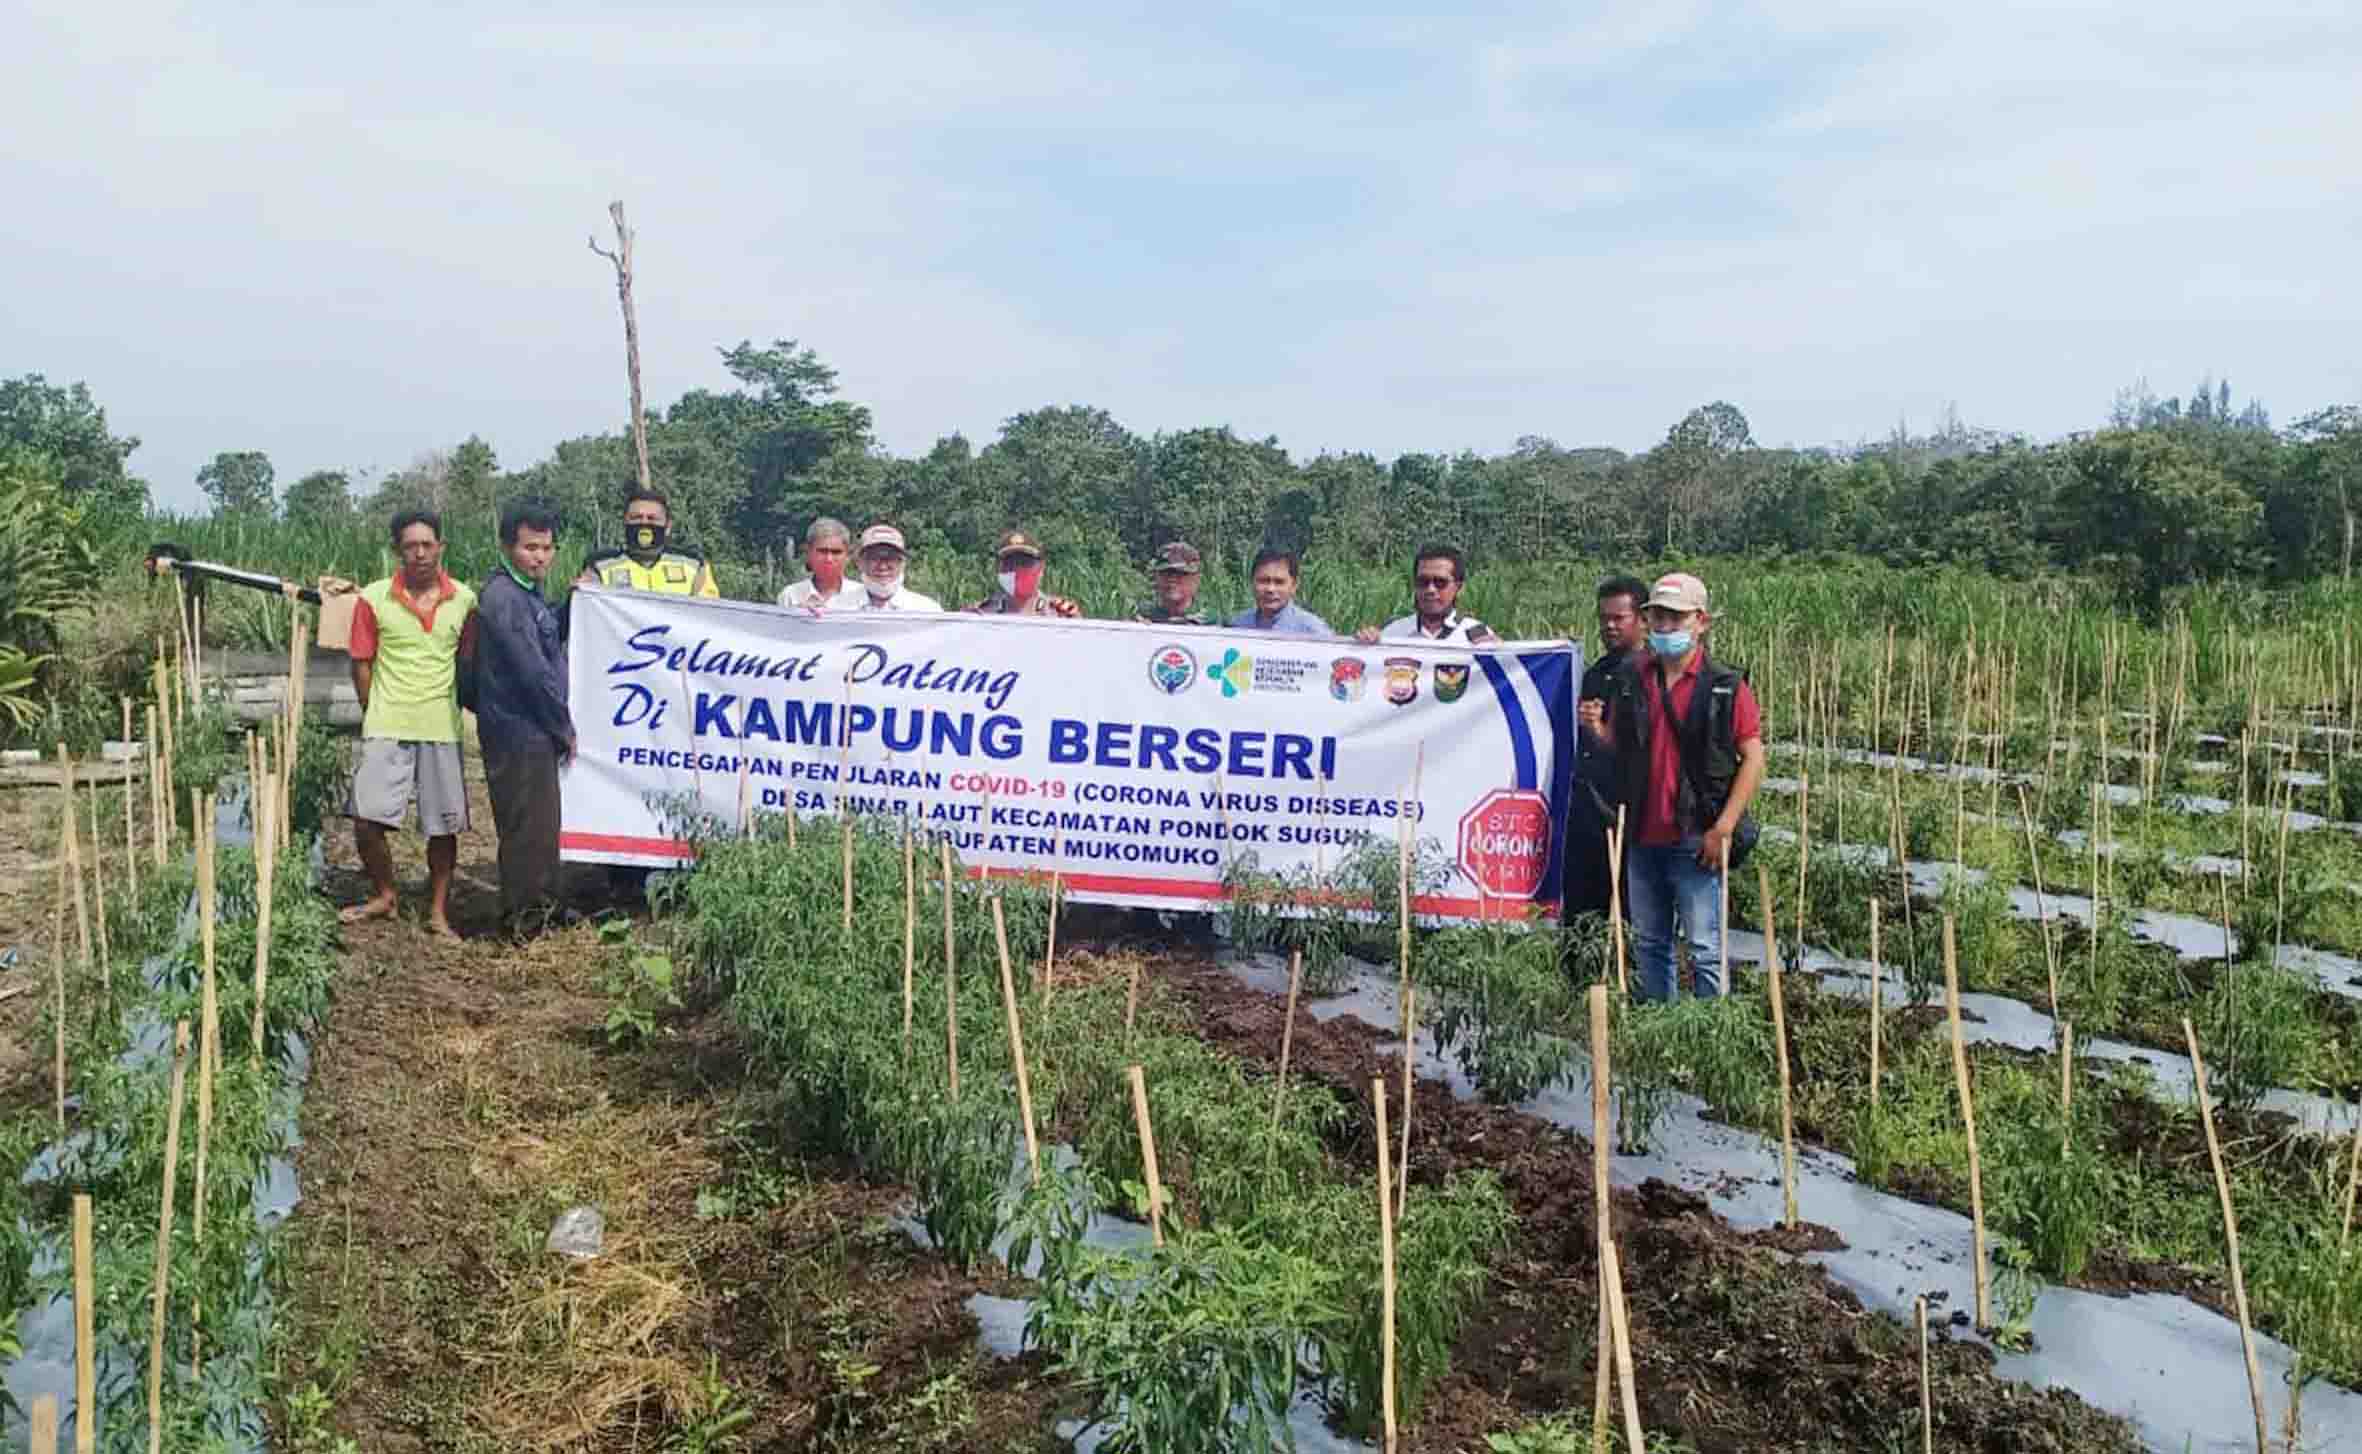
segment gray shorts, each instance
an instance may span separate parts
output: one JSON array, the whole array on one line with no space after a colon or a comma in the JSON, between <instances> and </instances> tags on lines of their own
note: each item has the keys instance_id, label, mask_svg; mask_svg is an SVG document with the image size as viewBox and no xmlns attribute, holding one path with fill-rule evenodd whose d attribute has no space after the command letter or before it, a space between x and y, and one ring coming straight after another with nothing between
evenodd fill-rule
<instances>
[{"instance_id":1,"label":"gray shorts","mask_svg":"<svg viewBox=\"0 0 2362 1454\"><path fill-rule=\"evenodd\" d=\"M461 750L457 743L362 739L345 812L350 817L395 828L402 827L412 801L417 804L421 832L431 837L459 834L470 826Z\"/></svg>"}]
</instances>

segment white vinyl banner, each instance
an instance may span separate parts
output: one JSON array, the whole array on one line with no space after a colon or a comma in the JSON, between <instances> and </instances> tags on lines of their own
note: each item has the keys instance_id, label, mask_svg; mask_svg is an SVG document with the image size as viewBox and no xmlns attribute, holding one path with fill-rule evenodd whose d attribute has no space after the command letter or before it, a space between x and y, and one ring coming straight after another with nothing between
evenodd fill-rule
<instances>
[{"instance_id":1,"label":"white vinyl banner","mask_svg":"<svg viewBox=\"0 0 2362 1454\"><path fill-rule=\"evenodd\" d=\"M1301 876L1334 866L1371 838L1394 846L1405 799L1414 799L1422 854L1451 860L1450 882L1420 896L1415 911L1433 917L1482 917L1556 899L1572 764L1578 649L1565 641L1473 648L1110 622L885 612L811 614L763 605L585 588L571 597L570 689L580 754L564 774L562 852L570 860L646 866L676 866L694 851L667 831L684 800L727 826L774 813L906 817L922 832L947 835L969 870L1058 872L1074 900L1178 908L1207 908L1234 864Z\"/></svg>"}]
</instances>

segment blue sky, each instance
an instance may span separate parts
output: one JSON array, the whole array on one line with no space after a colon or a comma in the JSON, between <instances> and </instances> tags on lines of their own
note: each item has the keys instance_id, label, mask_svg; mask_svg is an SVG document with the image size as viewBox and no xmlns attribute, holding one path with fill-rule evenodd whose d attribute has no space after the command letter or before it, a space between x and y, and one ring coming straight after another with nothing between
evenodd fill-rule
<instances>
[{"instance_id":1,"label":"blue sky","mask_svg":"<svg viewBox=\"0 0 2362 1454\"><path fill-rule=\"evenodd\" d=\"M818 350L901 453L1045 404L1097 403L1140 432L1223 423L1295 451L1505 450L1521 435L1644 448L1694 403L1729 398L1767 443L1837 443L1931 422L1951 402L1969 422L2048 435L2093 425L2136 377L2175 394L2212 372L2288 419L2330 402L2361 402L2362 8L2347 4L1653 4L1441 10L1136 6L1021 7L637 5L187 6L164 0L9 0L0 84L0 371L89 381L163 502L193 503L195 470L218 449L265 449L285 482L312 468L388 471L476 431L513 467L623 416L623 381L610 275L583 243L619 195L638 226L643 362L652 401L723 382L716 345L791 336Z\"/></svg>"}]
</instances>

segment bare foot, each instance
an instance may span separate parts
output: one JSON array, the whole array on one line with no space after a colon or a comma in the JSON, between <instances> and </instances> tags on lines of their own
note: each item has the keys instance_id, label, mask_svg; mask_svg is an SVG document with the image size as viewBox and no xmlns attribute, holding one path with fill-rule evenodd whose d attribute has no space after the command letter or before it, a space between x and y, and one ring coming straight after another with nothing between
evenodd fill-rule
<instances>
[{"instance_id":1,"label":"bare foot","mask_svg":"<svg viewBox=\"0 0 2362 1454\"><path fill-rule=\"evenodd\" d=\"M426 926L429 933L439 937L456 941L461 937L445 918L440 916L429 916Z\"/></svg>"},{"instance_id":2,"label":"bare foot","mask_svg":"<svg viewBox=\"0 0 2362 1454\"><path fill-rule=\"evenodd\" d=\"M341 921L347 924L392 917L396 910L396 901L393 895L375 896L359 905L344 909L339 916Z\"/></svg>"}]
</instances>

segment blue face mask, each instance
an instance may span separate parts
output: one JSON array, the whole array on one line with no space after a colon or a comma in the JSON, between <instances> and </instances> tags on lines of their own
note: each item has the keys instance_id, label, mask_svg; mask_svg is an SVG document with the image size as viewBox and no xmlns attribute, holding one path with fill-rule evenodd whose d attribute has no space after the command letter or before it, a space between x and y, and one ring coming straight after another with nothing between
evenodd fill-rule
<instances>
[{"instance_id":1,"label":"blue face mask","mask_svg":"<svg viewBox=\"0 0 2362 1454\"><path fill-rule=\"evenodd\" d=\"M1695 634L1690 629L1668 632L1652 630L1647 634L1651 653L1663 658L1680 658L1690 652Z\"/></svg>"}]
</instances>

